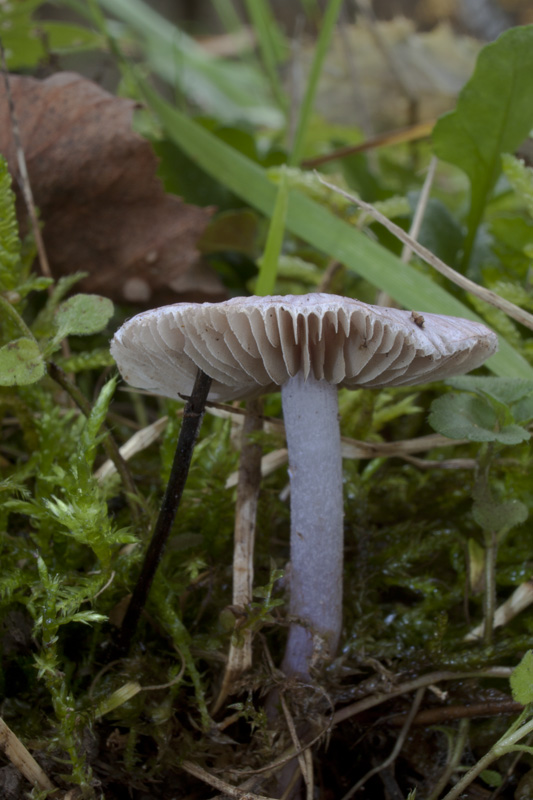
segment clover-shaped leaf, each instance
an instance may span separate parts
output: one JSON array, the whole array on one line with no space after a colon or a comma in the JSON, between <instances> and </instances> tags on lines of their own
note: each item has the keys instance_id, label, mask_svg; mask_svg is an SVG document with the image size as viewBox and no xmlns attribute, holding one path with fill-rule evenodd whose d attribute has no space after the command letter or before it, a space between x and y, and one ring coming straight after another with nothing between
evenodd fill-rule
<instances>
[{"instance_id":1,"label":"clover-shaped leaf","mask_svg":"<svg viewBox=\"0 0 533 800\"><path fill-rule=\"evenodd\" d=\"M497 442L508 445L518 444L529 439L531 434L522 427L514 423L501 425L501 417L488 399L469 394L459 394L451 393L438 398L433 402L429 419L431 425L438 432L452 439L465 439L477 442Z\"/></svg>"},{"instance_id":2,"label":"clover-shaped leaf","mask_svg":"<svg viewBox=\"0 0 533 800\"><path fill-rule=\"evenodd\" d=\"M12 341L0 348L0 385L7 386L32 384L42 378L46 370L46 366L38 345L36 341L27 337L23 337Z\"/></svg>"},{"instance_id":3,"label":"clover-shaped leaf","mask_svg":"<svg viewBox=\"0 0 533 800\"><path fill-rule=\"evenodd\" d=\"M513 671L510 678L510 682L513 699L517 702L526 705L533 702L533 651L526 652L519 664Z\"/></svg>"},{"instance_id":4,"label":"clover-shaped leaf","mask_svg":"<svg viewBox=\"0 0 533 800\"><path fill-rule=\"evenodd\" d=\"M88 335L97 333L104 329L113 313L113 304L109 299L97 295L77 294L62 303L57 310L54 320L56 329L54 340L59 341L70 335Z\"/></svg>"}]
</instances>

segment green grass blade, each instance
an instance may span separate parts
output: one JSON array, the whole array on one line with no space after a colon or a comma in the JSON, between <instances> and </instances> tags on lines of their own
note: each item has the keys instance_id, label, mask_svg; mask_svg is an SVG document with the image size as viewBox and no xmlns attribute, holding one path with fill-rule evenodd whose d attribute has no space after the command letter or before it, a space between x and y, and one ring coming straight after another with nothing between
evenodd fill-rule
<instances>
[{"instance_id":1,"label":"green grass blade","mask_svg":"<svg viewBox=\"0 0 533 800\"><path fill-rule=\"evenodd\" d=\"M336 259L380 289L387 292L406 308L463 317L481 321L474 312L432 280L430 276L402 263L395 255L321 206L298 192L290 191L287 215L287 229L331 257ZM217 138L207 130L171 106L146 83L140 83L142 90L149 105L157 115L168 136L208 173L237 194L245 201L266 215L271 217L275 205L277 189L268 179L263 169ZM500 337L500 351L486 363L495 374L506 376L533 377L533 367L504 339Z\"/></svg>"},{"instance_id":2,"label":"green grass blade","mask_svg":"<svg viewBox=\"0 0 533 800\"><path fill-rule=\"evenodd\" d=\"M288 202L288 188L286 174L282 172L268 234L265 250L263 256L255 292L258 295L267 296L273 293L284 236Z\"/></svg>"},{"instance_id":3,"label":"green grass blade","mask_svg":"<svg viewBox=\"0 0 533 800\"><path fill-rule=\"evenodd\" d=\"M252 124L279 127L284 124L283 115L270 99L268 86L263 75L246 64L230 62L211 56L191 38L152 9L142 0L99 0L101 6L125 23L143 39L149 63L157 74L172 85L178 81L183 92L193 101L226 122L245 119Z\"/></svg>"},{"instance_id":4,"label":"green grass blade","mask_svg":"<svg viewBox=\"0 0 533 800\"><path fill-rule=\"evenodd\" d=\"M279 64L283 59L282 35L276 21L264 0L245 0L247 12L256 34L265 71L269 79L273 93L281 108L286 108L288 101L278 71Z\"/></svg>"},{"instance_id":5,"label":"green grass blade","mask_svg":"<svg viewBox=\"0 0 533 800\"><path fill-rule=\"evenodd\" d=\"M298 122L288 162L289 166L294 166L300 163L303 157L305 137L309 125L322 67L342 4L344 0L329 0L320 29L319 37L316 44L314 56L307 82L306 89L299 113Z\"/></svg>"}]
</instances>

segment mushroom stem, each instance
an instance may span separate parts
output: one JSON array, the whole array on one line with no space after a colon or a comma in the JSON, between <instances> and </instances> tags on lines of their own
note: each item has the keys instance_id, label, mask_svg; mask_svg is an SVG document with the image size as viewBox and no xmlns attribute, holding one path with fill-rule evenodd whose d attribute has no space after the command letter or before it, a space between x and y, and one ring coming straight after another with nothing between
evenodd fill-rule
<instances>
[{"instance_id":1,"label":"mushroom stem","mask_svg":"<svg viewBox=\"0 0 533 800\"><path fill-rule=\"evenodd\" d=\"M288 448L291 492L290 616L303 624L293 622L290 628L282 668L287 675L309 676L311 665L334 656L340 638L342 619L343 546L343 501L342 464L338 410L337 387L323 380L317 380L310 373L306 380L301 371L282 386L282 401Z\"/></svg>"}]
</instances>

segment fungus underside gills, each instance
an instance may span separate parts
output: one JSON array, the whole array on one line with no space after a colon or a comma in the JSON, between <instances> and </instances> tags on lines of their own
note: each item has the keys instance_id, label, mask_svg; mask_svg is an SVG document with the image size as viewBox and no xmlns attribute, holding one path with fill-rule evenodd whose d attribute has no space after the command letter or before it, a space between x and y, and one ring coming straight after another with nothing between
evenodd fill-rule
<instances>
[{"instance_id":1,"label":"fungus underside gills","mask_svg":"<svg viewBox=\"0 0 533 800\"><path fill-rule=\"evenodd\" d=\"M335 654L340 638L342 619L343 547L343 492L341 447L338 414L338 388L324 380L316 380L310 372L306 380L301 371L282 385L282 403L288 447L291 495L291 537L290 614L292 619L306 620L306 627L293 622L290 628L282 670L288 675L308 676L314 654L322 660ZM325 649L320 653L322 643Z\"/></svg>"}]
</instances>

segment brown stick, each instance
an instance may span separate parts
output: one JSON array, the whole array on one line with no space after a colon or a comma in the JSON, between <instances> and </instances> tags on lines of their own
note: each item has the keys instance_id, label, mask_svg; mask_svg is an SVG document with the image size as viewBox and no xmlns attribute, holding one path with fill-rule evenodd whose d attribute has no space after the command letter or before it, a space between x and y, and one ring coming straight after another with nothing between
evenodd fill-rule
<instances>
[{"instance_id":1,"label":"brown stick","mask_svg":"<svg viewBox=\"0 0 533 800\"><path fill-rule=\"evenodd\" d=\"M42 791L52 791L56 788L52 782L23 744L4 721L0 717L0 748L11 762L32 785Z\"/></svg>"},{"instance_id":2,"label":"brown stick","mask_svg":"<svg viewBox=\"0 0 533 800\"><path fill-rule=\"evenodd\" d=\"M427 726L445 723L452 720L481 717L491 717L506 714L517 714L523 711L523 705L511 700L506 701L494 701L469 705L440 707L421 710L412 721L413 725ZM402 725L406 714L398 714L386 721L397 728Z\"/></svg>"},{"instance_id":3,"label":"brown stick","mask_svg":"<svg viewBox=\"0 0 533 800\"><path fill-rule=\"evenodd\" d=\"M247 402L246 415L242 431L242 445L238 481L234 535L233 578L233 605L239 609L245 610L252 600L253 576L253 558L257 509L261 480L261 462L262 450L260 445L250 440L252 434L261 430L263 426L261 400L253 399ZM212 711L213 715L219 710L224 700L231 692L236 681L252 664L252 631L248 629L233 634L221 689Z\"/></svg>"}]
</instances>

